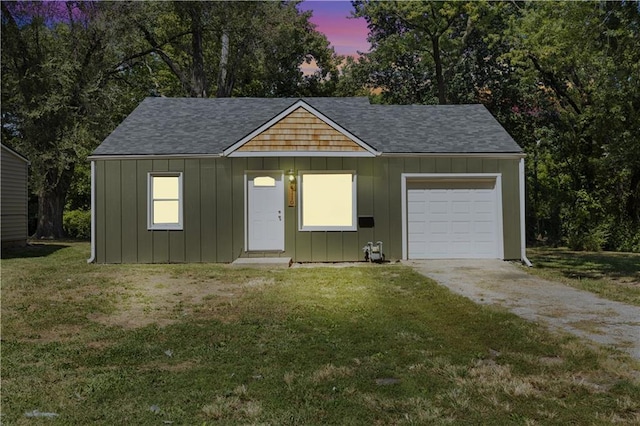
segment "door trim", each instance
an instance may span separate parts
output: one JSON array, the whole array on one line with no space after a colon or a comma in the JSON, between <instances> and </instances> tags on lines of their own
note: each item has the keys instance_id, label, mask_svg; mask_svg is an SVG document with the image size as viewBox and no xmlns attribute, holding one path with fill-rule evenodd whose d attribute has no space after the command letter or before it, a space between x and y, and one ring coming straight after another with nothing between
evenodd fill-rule
<instances>
[{"instance_id":1,"label":"door trim","mask_svg":"<svg viewBox=\"0 0 640 426\"><path fill-rule=\"evenodd\" d=\"M255 252L268 251L284 252L285 250L286 229L285 214L285 200L284 193L285 189L284 185L285 181L285 177L284 170L245 170L244 175L244 251L245 253L255 251ZM248 199L248 188L249 176L254 175L262 175L260 174L271 175L279 174L282 184L282 197L283 233L283 245L281 249L265 250L249 250L249 214L248 210L249 206Z\"/></svg>"},{"instance_id":2,"label":"door trim","mask_svg":"<svg viewBox=\"0 0 640 426\"><path fill-rule=\"evenodd\" d=\"M467 181L472 181L478 179L490 179L495 180L496 202L496 218L498 226L497 234L498 244L498 248L497 253L500 259L504 259L504 237L503 230L504 226L502 208L502 173L401 173L401 207L402 229L402 260L408 260L408 228L407 205L407 181L416 180L433 180L435 181L445 179L458 180L462 182Z\"/></svg>"}]
</instances>

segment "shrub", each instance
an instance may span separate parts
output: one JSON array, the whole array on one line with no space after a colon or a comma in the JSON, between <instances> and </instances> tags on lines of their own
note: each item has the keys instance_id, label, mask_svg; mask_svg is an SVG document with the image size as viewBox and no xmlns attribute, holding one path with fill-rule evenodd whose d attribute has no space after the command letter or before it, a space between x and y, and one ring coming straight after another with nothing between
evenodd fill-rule
<instances>
[{"instance_id":1,"label":"shrub","mask_svg":"<svg viewBox=\"0 0 640 426\"><path fill-rule=\"evenodd\" d=\"M579 190L575 195L575 199L573 205L563 211L563 229L567 246L573 250L577 250L598 251L603 249L609 237L609 230L604 221L602 208L598 200L585 190Z\"/></svg>"},{"instance_id":2,"label":"shrub","mask_svg":"<svg viewBox=\"0 0 640 426\"><path fill-rule=\"evenodd\" d=\"M629 221L619 221L614 224L617 226L612 226L612 231L610 239L610 247L607 249L618 251L640 253L640 224L634 224Z\"/></svg>"},{"instance_id":3,"label":"shrub","mask_svg":"<svg viewBox=\"0 0 640 426\"><path fill-rule=\"evenodd\" d=\"M70 211L65 211L63 215L63 228L66 235L71 238L82 239L89 239L91 236L91 212L83 210L72 210Z\"/></svg>"}]
</instances>

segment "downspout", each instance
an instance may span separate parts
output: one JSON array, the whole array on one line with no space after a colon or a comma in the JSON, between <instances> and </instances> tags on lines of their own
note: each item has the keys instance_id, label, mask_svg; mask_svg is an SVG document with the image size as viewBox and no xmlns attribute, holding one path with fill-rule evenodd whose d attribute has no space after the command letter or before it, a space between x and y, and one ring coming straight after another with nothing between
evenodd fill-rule
<instances>
[{"instance_id":1,"label":"downspout","mask_svg":"<svg viewBox=\"0 0 640 426\"><path fill-rule=\"evenodd\" d=\"M91 254L89 259L87 259L87 263L91 263L95 262L96 254L95 246L96 242L95 240L96 236L96 232L95 201L96 196L95 191L96 184L95 165L95 161L92 160L91 163Z\"/></svg>"},{"instance_id":2,"label":"downspout","mask_svg":"<svg viewBox=\"0 0 640 426\"><path fill-rule=\"evenodd\" d=\"M521 158L519 164L519 179L520 217L520 231L521 237L521 259L523 263L529 267L534 266L526 256L526 241L525 218L525 171L524 158Z\"/></svg>"}]
</instances>

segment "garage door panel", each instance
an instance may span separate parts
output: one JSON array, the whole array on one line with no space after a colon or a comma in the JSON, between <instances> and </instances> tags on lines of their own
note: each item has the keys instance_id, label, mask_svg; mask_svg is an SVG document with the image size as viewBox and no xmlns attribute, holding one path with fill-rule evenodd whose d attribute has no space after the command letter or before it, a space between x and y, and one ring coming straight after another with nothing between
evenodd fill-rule
<instances>
[{"instance_id":1,"label":"garage door panel","mask_svg":"<svg viewBox=\"0 0 640 426\"><path fill-rule=\"evenodd\" d=\"M450 232L449 227L450 229L450 223L447 221L435 221L433 220L428 222L428 226L425 227L425 229L429 234L434 235L448 235Z\"/></svg>"},{"instance_id":2,"label":"garage door panel","mask_svg":"<svg viewBox=\"0 0 640 426\"><path fill-rule=\"evenodd\" d=\"M420 215L424 214L425 211L427 211L427 207L425 203L420 203L412 202L414 203L410 203L408 209L408 213L409 215L414 214Z\"/></svg>"},{"instance_id":3,"label":"garage door panel","mask_svg":"<svg viewBox=\"0 0 640 426\"><path fill-rule=\"evenodd\" d=\"M410 233L409 231L409 235L411 235L414 237L410 240L427 241L427 224L421 223L423 224L415 224L412 228Z\"/></svg>"},{"instance_id":4,"label":"garage door panel","mask_svg":"<svg viewBox=\"0 0 640 426\"><path fill-rule=\"evenodd\" d=\"M472 222L474 226L474 230L477 232L489 232L493 234L495 230L495 218L487 214L479 216L485 216L483 217L475 217Z\"/></svg>"},{"instance_id":5,"label":"garage door panel","mask_svg":"<svg viewBox=\"0 0 640 426\"><path fill-rule=\"evenodd\" d=\"M434 201L430 203L429 204L429 212L432 214L448 214L449 212L449 203L446 201Z\"/></svg>"},{"instance_id":6,"label":"garage door panel","mask_svg":"<svg viewBox=\"0 0 640 426\"><path fill-rule=\"evenodd\" d=\"M469 242L465 241L452 241L451 246L451 250L453 254L459 255L463 255L467 256L471 254L473 252L473 248L471 244Z\"/></svg>"},{"instance_id":7,"label":"garage door panel","mask_svg":"<svg viewBox=\"0 0 640 426\"><path fill-rule=\"evenodd\" d=\"M424 201L426 195L419 191L411 191L408 195L407 199L408 199L409 202L417 200L418 201Z\"/></svg>"},{"instance_id":8,"label":"garage door panel","mask_svg":"<svg viewBox=\"0 0 640 426\"><path fill-rule=\"evenodd\" d=\"M495 214L495 206L493 202L485 201L475 201L473 204L473 210L475 214Z\"/></svg>"},{"instance_id":9,"label":"garage door panel","mask_svg":"<svg viewBox=\"0 0 640 426\"><path fill-rule=\"evenodd\" d=\"M432 245L432 253L436 256L445 256L450 250L450 246L449 242L443 241L437 242L439 241L435 241Z\"/></svg>"},{"instance_id":10,"label":"garage door panel","mask_svg":"<svg viewBox=\"0 0 640 426\"><path fill-rule=\"evenodd\" d=\"M495 224L496 219L493 217L481 217L477 218L474 218L473 222L474 226L477 231L487 230L487 232L491 231L493 233L496 229L496 222ZM485 215L488 216L490 215Z\"/></svg>"},{"instance_id":11,"label":"garage door panel","mask_svg":"<svg viewBox=\"0 0 640 426\"><path fill-rule=\"evenodd\" d=\"M412 182L407 193L408 254L410 258L498 258L498 223L496 188L495 182L484 182L466 182L469 187L464 187L465 182L446 183ZM421 183L425 188L420 188Z\"/></svg>"},{"instance_id":12,"label":"garage door panel","mask_svg":"<svg viewBox=\"0 0 640 426\"><path fill-rule=\"evenodd\" d=\"M459 213L470 213L471 209L470 202L466 200L462 201L453 201L452 204L452 211L454 214Z\"/></svg>"},{"instance_id":13,"label":"garage door panel","mask_svg":"<svg viewBox=\"0 0 640 426\"><path fill-rule=\"evenodd\" d=\"M465 238L467 238L470 232L471 232L472 225L473 224L467 221L457 221L451 223L451 232L454 236L456 235L461 236Z\"/></svg>"},{"instance_id":14,"label":"garage door panel","mask_svg":"<svg viewBox=\"0 0 640 426\"><path fill-rule=\"evenodd\" d=\"M415 223L424 222L421 219L422 214L418 212L409 212L408 211L407 216L408 223L417 224Z\"/></svg>"}]
</instances>

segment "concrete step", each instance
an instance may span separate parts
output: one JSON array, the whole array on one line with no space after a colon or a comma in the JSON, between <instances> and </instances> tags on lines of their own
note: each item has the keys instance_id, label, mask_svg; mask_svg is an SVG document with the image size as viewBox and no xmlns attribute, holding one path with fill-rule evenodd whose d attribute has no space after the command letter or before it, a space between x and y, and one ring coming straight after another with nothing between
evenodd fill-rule
<instances>
[{"instance_id":1,"label":"concrete step","mask_svg":"<svg viewBox=\"0 0 640 426\"><path fill-rule=\"evenodd\" d=\"M259 258L239 258L232 262L232 266L242 267L257 268L286 268L290 267L292 263L292 259L289 257L261 257Z\"/></svg>"}]
</instances>

